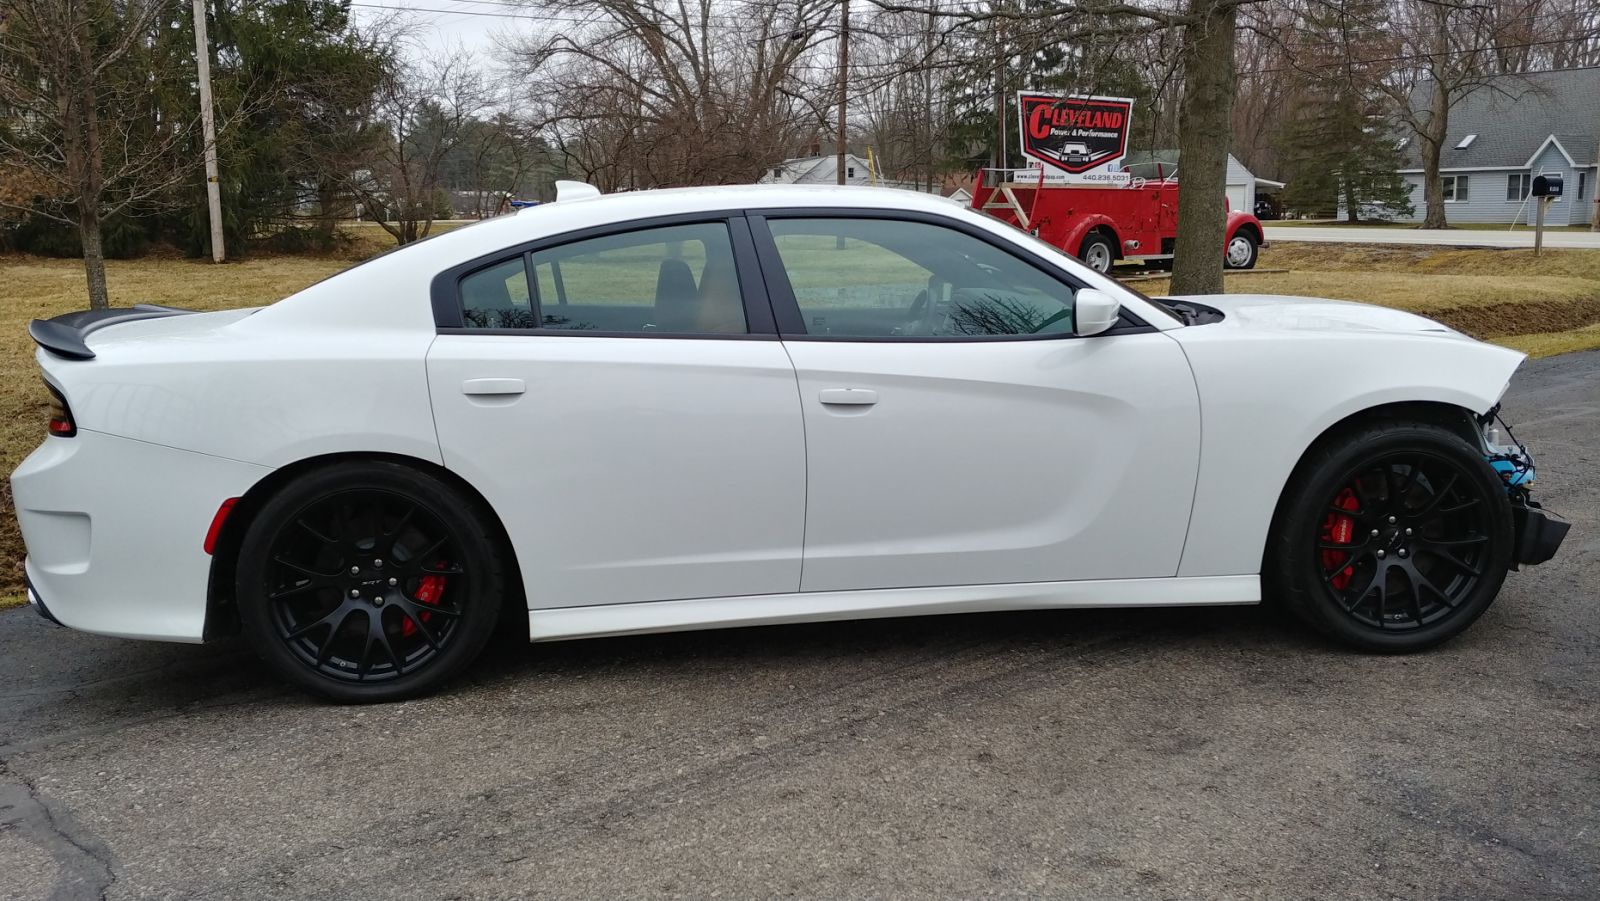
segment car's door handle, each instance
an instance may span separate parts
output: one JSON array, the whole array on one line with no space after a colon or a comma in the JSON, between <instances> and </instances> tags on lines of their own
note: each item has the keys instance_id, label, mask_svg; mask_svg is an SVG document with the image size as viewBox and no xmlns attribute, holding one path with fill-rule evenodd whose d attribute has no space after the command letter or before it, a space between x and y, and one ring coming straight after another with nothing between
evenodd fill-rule
<instances>
[{"instance_id":1,"label":"car's door handle","mask_svg":"<svg viewBox=\"0 0 1600 901\"><path fill-rule=\"evenodd\" d=\"M525 393L526 387L524 380L513 378L480 378L467 380L462 383L462 392L467 395L519 395Z\"/></svg>"},{"instance_id":2,"label":"car's door handle","mask_svg":"<svg viewBox=\"0 0 1600 901\"><path fill-rule=\"evenodd\" d=\"M821 403L829 405L872 405L877 403L878 397L875 391L868 389L844 388L831 388L821 390L819 397Z\"/></svg>"}]
</instances>

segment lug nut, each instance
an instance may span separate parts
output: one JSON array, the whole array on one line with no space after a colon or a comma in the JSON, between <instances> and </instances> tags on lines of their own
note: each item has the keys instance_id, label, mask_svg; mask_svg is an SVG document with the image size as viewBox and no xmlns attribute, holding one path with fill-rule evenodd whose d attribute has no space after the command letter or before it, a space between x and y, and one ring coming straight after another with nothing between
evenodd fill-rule
<instances>
[{"instance_id":1,"label":"lug nut","mask_svg":"<svg viewBox=\"0 0 1600 901\"><path fill-rule=\"evenodd\" d=\"M360 593L359 589L350 589L350 596L353 598L360 598Z\"/></svg>"},{"instance_id":2,"label":"lug nut","mask_svg":"<svg viewBox=\"0 0 1600 901\"><path fill-rule=\"evenodd\" d=\"M1372 529L1370 533L1372 537L1376 537L1380 535L1380 530L1376 529Z\"/></svg>"},{"instance_id":3,"label":"lug nut","mask_svg":"<svg viewBox=\"0 0 1600 901\"><path fill-rule=\"evenodd\" d=\"M372 599L373 606L378 607L382 607L385 602L384 598L381 596L374 596Z\"/></svg>"},{"instance_id":4,"label":"lug nut","mask_svg":"<svg viewBox=\"0 0 1600 901\"><path fill-rule=\"evenodd\" d=\"M1386 558L1386 552L1381 549L1376 552L1376 556L1379 560Z\"/></svg>"},{"instance_id":5,"label":"lug nut","mask_svg":"<svg viewBox=\"0 0 1600 901\"><path fill-rule=\"evenodd\" d=\"M1405 535L1409 536L1413 535L1413 528L1405 528Z\"/></svg>"},{"instance_id":6,"label":"lug nut","mask_svg":"<svg viewBox=\"0 0 1600 901\"><path fill-rule=\"evenodd\" d=\"M380 559L374 559L373 564L372 564L374 568L381 568L383 565L383 561L380 557Z\"/></svg>"},{"instance_id":7,"label":"lug nut","mask_svg":"<svg viewBox=\"0 0 1600 901\"><path fill-rule=\"evenodd\" d=\"M350 566L350 575L358 575L360 572L360 566Z\"/></svg>"},{"instance_id":8,"label":"lug nut","mask_svg":"<svg viewBox=\"0 0 1600 901\"><path fill-rule=\"evenodd\" d=\"M1408 553L1406 549L1402 548L1398 550L1398 555L1403 558L1407 556Z\"/></svg>"},{"instance_id":9,"label":"lug nut","mask_svg":"<svg viewBox=\"0 0 1600 901\"><path fill-rule=\"evenodd\" d=\"M1397 522L1396 516L1390 515L1387 520L1391 525Z\"/></svg>"}]
</instances>

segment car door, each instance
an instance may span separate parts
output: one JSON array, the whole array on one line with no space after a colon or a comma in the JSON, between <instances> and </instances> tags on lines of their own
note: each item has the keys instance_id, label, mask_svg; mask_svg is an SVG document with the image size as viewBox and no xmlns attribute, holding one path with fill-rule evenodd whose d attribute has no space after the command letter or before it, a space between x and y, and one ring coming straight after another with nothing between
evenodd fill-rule
<instances>
[{"instance_id":1,"label":"car door","mask_svg":"<svg viewBox=\"0 0 1600 901\"><path fill-rule=\"evenodd\" d=\"M1075 286L1068 273L990 231L951 217L892 212L798 210L750 216L780 331L797 373L807 437L807 511L802 591L813 591L1173 576L1178 567L1195 485L1200 440L1198 398L1190 369L1178 343L1134 317L1102 336L1076 337L1071 321Z\"/></svg>"},{"instance_id":2,"label":"car door","mask_svg":"<svg viewBox=\"0 0 1600 901\"><path fill-rule=\"evenodd\" d=\"M776 334L742 217L629 226L555 238L443 274L434 283L435 309L443 325L427 359L428 378L444 462L479 489L501 517L517 556L531 608L795 592L799 585L804 511L804 437L793 369Z\"/></svg>"}]
</instances>

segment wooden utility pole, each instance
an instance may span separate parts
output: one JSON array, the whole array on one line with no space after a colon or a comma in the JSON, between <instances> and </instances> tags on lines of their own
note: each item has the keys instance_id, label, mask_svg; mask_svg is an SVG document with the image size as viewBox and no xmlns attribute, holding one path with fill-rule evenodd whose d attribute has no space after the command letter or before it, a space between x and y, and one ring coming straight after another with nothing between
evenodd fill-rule
<instances>
[{"instance_id":1,"label":"wooden utility pole","mask_svg":"<svg viewBox=\"0 0 1600 901\"><path fill-rule=\"evenodd\" d=\"M215 263L222 263L226 258L224 240L214 119L209 62L209 45L204 0L193 0L193 11L196 46L207 193L209 213L212 258Z\"/></svg>"},{"instance_id":2,"label":"wooden utility pole","mask_svg":"<svg viewBox=\"0 0 1600 901\"><path fill-rule=\"evenodd\" d=\"M994 20L995 36L994 115L996 124L994 161L993 166L997 169L1005 168L1007 135L1006 112L1005 79L1006 59L1002 26L1003 19L997 16Z\"/></svg>"},{"instance_id":3,"label":"wooden utility pole","mask_svg":"<svg viewBox=\"0 0 1600 901\"><path fill-rule=\"evenodd\" d=\"M851 0L842 0L841 11L838 82L837 158L836 180L838 185L846 185L847 123L847 106L850 26L849 20Z\"/></svg>"}]
</instances>

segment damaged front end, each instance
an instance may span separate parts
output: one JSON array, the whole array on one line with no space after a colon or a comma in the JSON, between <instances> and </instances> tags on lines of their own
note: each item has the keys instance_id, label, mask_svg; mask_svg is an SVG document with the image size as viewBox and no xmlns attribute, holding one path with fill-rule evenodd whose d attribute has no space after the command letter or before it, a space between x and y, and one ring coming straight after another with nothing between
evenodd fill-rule
<instances>
[{"instance_id":1,"label":"damaged front end","mask_svg":"<svg viewBox=\"0 0 1600 901\"><path fill-rule=\"evenodd\" d=\"M1512 508L1515 537L1511 568L1516 569L1521 565L1536 565L1547 561L1555 555L1570 528L1570 523L1556 518L1531 496L1536 473L1534 457L1526 446L1517 440L1509 427L1499 415L1500 406L1496 406L1478 419L1486 459L1504 483Z\"/></svg>"}]
</instances>

